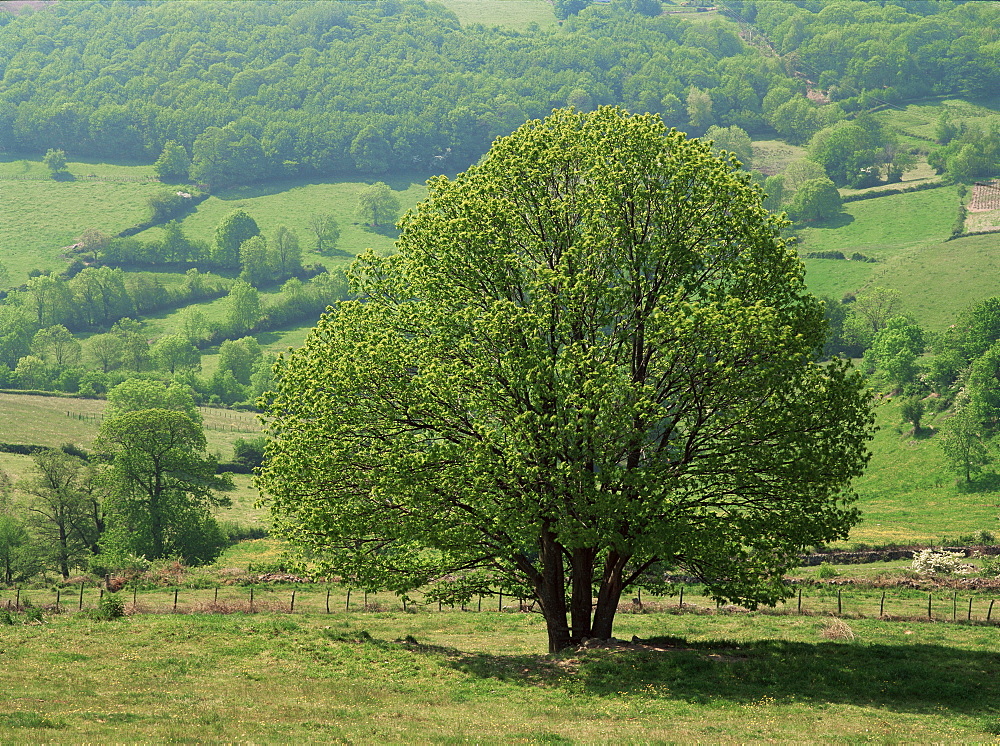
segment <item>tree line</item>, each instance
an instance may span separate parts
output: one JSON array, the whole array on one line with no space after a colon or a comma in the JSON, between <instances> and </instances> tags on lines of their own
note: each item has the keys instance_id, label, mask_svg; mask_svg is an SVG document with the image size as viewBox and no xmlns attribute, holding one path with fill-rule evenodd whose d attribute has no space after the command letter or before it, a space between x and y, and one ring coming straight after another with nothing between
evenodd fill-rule
<instances>
[{"instance_id":1,"label":"tree line","mask_svg":"<svg viewBox=\"0 0 1000 746\"><path fill-rule=\"evenodd\" d=\"M736 126L754 134L771 131L798 143L845 116L886 102L945 92L975 96L997 85L997 9L986 3L907 2L731 2L724 5L732 18L763 33L767 43L745 43L733 25L719 21L693 24L634 1L573 6L558 29L462 27L444 7L411 0L382 0L376 3L310 3L58 4L41 12L0 16L0 148L41 153L53 148L78 156L156 159L165 177L213 185L297 175L459 169L479 157L494 138L561 105L587 110L602 104L620 104L634 111L659 111L667 123L700 135L710 126ZM832 103L818 106L803 95L810 86L827 91Z\"/></svg>"}]
</instances>

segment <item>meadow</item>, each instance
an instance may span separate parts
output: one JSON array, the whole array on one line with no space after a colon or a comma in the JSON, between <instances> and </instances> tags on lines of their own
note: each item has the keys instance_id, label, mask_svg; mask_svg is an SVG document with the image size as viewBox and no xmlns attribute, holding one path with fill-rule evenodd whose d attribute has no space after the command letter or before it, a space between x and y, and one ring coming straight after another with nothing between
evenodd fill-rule
<instances>
[{"instance_id":1,"label":"meadow","mask_svg":"<svg viewBox=\"0 0 1000 746\"><path fill-rule=\"evenodd\" d=\"M446 611L338 613L259 613L138 615L115 621L96 621L81 613L46 617L44 623L1 628L5 686L0 689L0 730L17 742L208 741L351 741L401 743L625 743L789 741L989 742L1000 730L1000 681L993 674L1000 662L992 627L858 620L837 624L828 618L735 614L656 613L622 615L617 632L621 639L641 638L645 644L544 655L544 626L539 614Z\"/></svg>"},{"instance_id":2,"label":"meadow","mask_svg":"<svg viewBox=\"0 0 1000 746\"><path fill-rule=\"evenodd\" d=\"M96 229L111 235L149 218L148 198L167 189L163 184L155 180L151 166L71 161L67 167L73 178L54 181L36 155L30 159L7 155L0 155L0 239L0 258L9 272L12 287L24 283L30 270L60 270L65 267L64 249L76 242L86 229Z\"/></svg>"},{"instance_id":3,"label":"meadow","mask_svg":"<svg viewBox=\"0 0 1000 746\"><path fill-rule=\"evenodd\" d=\"M360 222L355 215L358 191L377 180L384 180L392 189L401 206L401 214L426 197L426 174L386 176L368 181L315 182L306 180L277 181L218 190L179 222L186 237L211 243L214 239L216 226L233 210L242 209L255 219L263 235L268 236L281 225L294 229L298 233L306 263L319 262L332 269L346 267L356 255L369 248L384 254L392 252L398 231L391 225L372 228ZM308 233L309 218L318 214L333 214L341 228L341 236L334 251L322 256L314 252L315 238ZM136 235L141 240L159 240L162 236L162 228L155 227Z\"/></svg>"}]
</instances>

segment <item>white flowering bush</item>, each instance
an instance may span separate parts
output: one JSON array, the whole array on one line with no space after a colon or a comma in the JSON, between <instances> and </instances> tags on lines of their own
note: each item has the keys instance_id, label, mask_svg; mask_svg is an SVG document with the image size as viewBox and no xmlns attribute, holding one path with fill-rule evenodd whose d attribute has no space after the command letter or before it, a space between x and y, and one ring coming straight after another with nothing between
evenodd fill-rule
<instances>
[{"instance_id":1,"label":"white flowering bush","mask_svg":"<svg viewBox=\"0 0 1000 746\"><path fill-rule=\"evenodd\" d=\"M973 565L967 563L963 553L942 551L930 549L924 549L915 554L912 561L911 569L921 574L967 574L975 569Z\"/></svg>"}]
</instances>

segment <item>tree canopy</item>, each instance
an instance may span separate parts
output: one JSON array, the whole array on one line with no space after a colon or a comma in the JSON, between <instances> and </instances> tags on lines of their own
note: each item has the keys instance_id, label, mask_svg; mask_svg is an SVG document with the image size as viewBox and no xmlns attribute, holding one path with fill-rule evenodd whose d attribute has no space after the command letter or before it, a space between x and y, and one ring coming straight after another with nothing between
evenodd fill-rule
<instances>
[{"instance_id":1,"label":"tree canopy","mask_svg":"<svg viewBox=\"0 0 1000 746\"><path fill-rule=\"evenodd\" d=\"M553 652L588 637L609 638L620 595L631 585L662 582L664 571L683 569L702 578L715 597L756 605L789 595L781 575L803 547L842 537L857 518L849 482L866 464L871 415L859 377L838 361L816 364L826 334L822 304L804 292L801 263L779 237L782 222L761 208L761 194L733 164L713 156L710 146L665 128L660 118L603 107L590 114L561 110L498 140L481 163L455 178L432 178L429 198L403 220L398 254L385 259L368 252L355 267L354 282L363 300L341 303L324 316L303 347L279 361L269 418L267 460L258 480L274 511L275 528L338 574L370 588L390 588L401 593L436 579L457 598L474 586L523 587L540 603Z\"/></svg>"}]
</instances>

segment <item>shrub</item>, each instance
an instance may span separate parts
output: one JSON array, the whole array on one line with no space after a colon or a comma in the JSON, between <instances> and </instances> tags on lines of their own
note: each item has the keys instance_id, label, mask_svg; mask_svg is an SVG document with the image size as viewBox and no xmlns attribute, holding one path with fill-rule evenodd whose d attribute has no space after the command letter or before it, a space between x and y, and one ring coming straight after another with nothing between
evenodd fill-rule
<instances>
[{"instance_id":1,"label":"shrub","mask_svg":"<svg viewBox=\"0 0 1000 746\"><path fill-rule=\"evenodd\" d=\"M121 618L125 616L125 603L123 597L116 593L105 593L100 600L98 608L94 613L94 617L101 620L112 620Z\"/></svg>"},{"instance_id":2,"label":"shrub","mask_svg":"<svg viewBox=\"0 0 1000 746\"><path fill-rule=\"evenodd\" d=\"M839 573L834 566L827 562L823 562L819 565L817 574L820 579L828 579L838 577Z\"/></svg>"},{"instance_id":3,"label":"shrub","mask_svg":"<svg viewBox=\"0 0 1000 746\"><path fill-rule=\"evenodd\" d=\"M995 556L984 559L980 568L980 573L985 577L996 577L1000 576L1000 557Z\"/></svg>"},{"instance_id":4,"label":"shrub","mask_svg":"<svg viewBox=\"0 0 1000 746\"><path fill-rule=\"evenodd\" d=\"M949 552L930 549L925 549L916 553L913 558L911 569L923 575L932 574L967 574L975 568L966 562L964 554L957 552Z\"/></svg>"}]
</instances>

